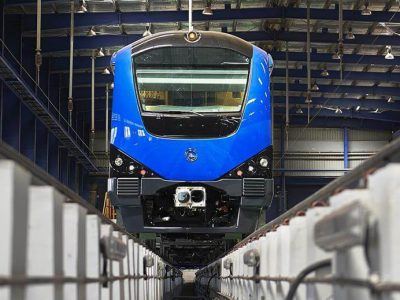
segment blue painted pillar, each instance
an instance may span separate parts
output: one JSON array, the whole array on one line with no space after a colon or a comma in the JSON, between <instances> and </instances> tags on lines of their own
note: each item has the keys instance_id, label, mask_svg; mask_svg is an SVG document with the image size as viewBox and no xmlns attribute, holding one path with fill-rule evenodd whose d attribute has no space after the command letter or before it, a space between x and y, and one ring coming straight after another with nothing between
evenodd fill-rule
<instances>
[{"instance_id":1,"label":"blue painted pillar","mask_svg":"<svg viewBox=\"0 0 400 300\"><path fill-rule=\"evenodd\" d=\"M348 143L349 145L348 136L348 128L346 127L344 127L344 169L348 169L349 167L348 150L349 150Z\"/></svg>"}]
</instances>

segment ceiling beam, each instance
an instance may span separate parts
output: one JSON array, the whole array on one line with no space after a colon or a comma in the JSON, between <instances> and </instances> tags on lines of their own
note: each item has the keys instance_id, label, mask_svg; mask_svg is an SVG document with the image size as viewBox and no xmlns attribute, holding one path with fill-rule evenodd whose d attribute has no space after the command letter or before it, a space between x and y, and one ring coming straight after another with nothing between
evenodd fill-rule
<instances>
[{"instance_id":1,"label":"ceiling beam","mask_svg":"<svg viewBox=\"0 0 400 300\"><path fill-rule=\"evenodd\" d=\"M7 0L3 1L5 2L4 6L7 7L11 6L30 5L36 5L37 0ZM41 0L42 4L65 4L65 0ZM77 3L80 2L77 0L73 0Z\"/></svg>"},{"instance_id":2,"label":"ceiling beam","mask_svg":"<svg viewBox=\"0 0 400 300\"><path fill-rule=\"evenodd\" d=\"M342 98L316 97L312 97L312 105L318 105L338 107L355 107L359 106L363 109L373 110L378 108L384 110L395 110L400 111L400 100L393 103L389 103L383 99L364 99ZM289 105L303 105L305 101L305 97L289 97ZM275 104L285 104L285 96L274 96L273 100Z\"/></svg>"},{"instance_id":3,"label":"ceiling beam","mask_svg":"<svg viewBox=\"0 0 400 300\"><path fill-rule=\"evenodd\" d=\"M84 26L88 27L102 25L114 25L129 24L152 23L177 22L187 22L187 11L182 10L180 11L150 11L128 12L100 12L94 13L76 14L75 19L75 26L78 27ZM212 21L237 20L262 19L278 19L282 18L291 19L305 19L307 15L305 8L287 7L267 7L263 8L227 9L219 9L213 10L213 15L209 16L203 15L201 10L193 11L193 21ZM375 11L369 16L362 16L359 10L344 10L343 15L344 21L379 22L387 22L400 23L400 15L392 12L382 11ZM64 13L62 14L44 14L42 18L42 30L68 28L70 19L69 14ZM327 9L311 8L311 19L320 20L327 20L338 21L338 9ZM24 31L31 31L36 29L36 15L24 15Z\"/></svg>"},{"instance_id":4,"label":"ceiling beam","mask_svg":"<svg viewBox=\"0 0 400 300\"><path fill-rule=\"evenodd\" d=\"M342 113L338 114L333 110L314 108L310 108L310 117L328 117L345 118L349 118L371 120L376 120L395 123L400 123L400 119L397 113L393 112L375 113L359 111L357 112L350 110L342 110ZM285 114L285 109L283 108L274 108L274 114ZM289 110L290 115L298 115L296 112L297 109L294 107ZM306 111L303 112L306 114Z\"/></svg>"},{"instance_id":5,"label":"ceiling beam","mask_svg":"<svg viewBox=\"0 0 400 300\"><path fill-rule=\"evenodd\" d=\"M325 85L319 84L319 89L318 93L343 93L360 95L370 95L400 97L400 90L396 87L391 87L369 86L359 86L361 85L356 86L338 85ZM307 84L289 84L289 91L306 92L307 90ZM285 91L285 83L273 83L274 91L279 90Z\"/></svg>"},{"instance_id":6,"label":"ceiling beam","mask_svg":"<svg viewBox=\"0 0 400 300\"><path fill-rule=\"evenodd\" d=\"M394 67L400 64L400 56L396 56L394 60L386 60L383 56L371 55L345 54L343 57L343 62L347 64L361 64L359 65L367 64L384 65ZM63 72L68 71L69 57L45 57L43 58L51 60L51 68L52 72ZM333 60L331 53L316 53L315 52L311 53L311 63L321 63L328 64L327 66L332 63L338 63L337 60ZM74 64L79 67L79 70L90 69L91 67L91 61L90 56L75 56L74 60ZM306 62L306 53L302 52L289 52L288 55L290 62L296 61L297 62ZM104 68L110 65L111 56L106 56L104 57L96 58L95 65L96 63L96 68ZM275 62L278 61L285 61L285 52L278 51L270 52Z\"/></svg>"},{"instance_id":7,"label":"ceiling beam","mask_svg":"<svg viewBox=\"0 0 400 300\"><path fill-rule=\"evenodd\" d=\"M131 34L129 35L99 35L91 37L83 36L79 36L75 37L75 50L86 49L91 49L103 47L110 47L127 45L136 41L142 38L142 34ZM306 32L268 31L270 32L258 31L253 31L251 32L231 32L230 34L248 41L276 41L303 42L306 38ZM356 39L346 41L345 45L354 45L358 44L387 46L385 45L400 46L400 39L396 36L392 36L382 35L378 36L374 35L366 35L357 34ZM42 37L42 52L48 52L67 51L69 48L69 39L66 35L65 37ZM337 43L337 33L321 33L311 32L311 43ZM34 41L36 39L29 36L28 40Z\"/></svg>"}]
</instances>

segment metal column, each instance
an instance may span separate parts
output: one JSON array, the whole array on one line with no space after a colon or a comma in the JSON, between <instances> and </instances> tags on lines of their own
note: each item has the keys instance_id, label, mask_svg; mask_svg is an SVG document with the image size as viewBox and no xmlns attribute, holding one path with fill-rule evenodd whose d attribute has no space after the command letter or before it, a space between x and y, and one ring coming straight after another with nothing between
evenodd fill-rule
<instances>
[{"instance_id":1,"label":"metal column","mask_svg":"<svg viewBox=\"0 0 400 300\"><path fill-rule=\"evenodd\" d=\"M106 108L105 123L105 149L107 154L109 151L109 86L107 83L106 88L106 105L105 110Z\"/></svg>"},{"instance_id":2,"label":"metal column","mask_svg":"<svg viewBox=\"0 0 400 300\"><path fill-rule=\"evenodd\" d=\"M73 101L73 97L72 93L73 85L73 67L74 45L74 16L75 2L72 0L70 6L70 47L69 68L69 80L68 101L69 123L70 126L72 126L72 121Z\"/></svg>"},{"instance_id":3,"label":"metal column","mask_svg":"<svg viewBox=\"0 0 400 300\"><path fill-rule=\"evenodd\" d=\"M349 167L348 150L349 149L348 146L349 141L348 140L348 129L346 126L344 129L344 169L348 169Z\"/></svg>"}]
</instances>

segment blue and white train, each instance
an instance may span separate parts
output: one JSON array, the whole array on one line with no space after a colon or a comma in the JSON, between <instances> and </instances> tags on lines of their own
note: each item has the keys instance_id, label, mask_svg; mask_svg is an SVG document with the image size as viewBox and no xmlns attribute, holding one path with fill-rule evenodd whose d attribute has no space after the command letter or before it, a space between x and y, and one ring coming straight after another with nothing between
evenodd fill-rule
<instances>
[{"instance_id":1,"label":"blue and white train","mask_svg":"<svg viewBox=\"0 0 400 300\"><path fill-rule=\"evenodd\" d=\"M123 48L111 57L114 76L110 155L110 177L108 187L113 204L117 209L119 220L128 231L138 233L146 232L165 233L235 233L248 234L254 230L260 216L272 200L273 190L272 167L272 120L270 94L270 76L273 66L272 58L263 50L241 39L225 33L197 31L187 32L175 31L151 35Z\"/></svg>"}]
</instances>

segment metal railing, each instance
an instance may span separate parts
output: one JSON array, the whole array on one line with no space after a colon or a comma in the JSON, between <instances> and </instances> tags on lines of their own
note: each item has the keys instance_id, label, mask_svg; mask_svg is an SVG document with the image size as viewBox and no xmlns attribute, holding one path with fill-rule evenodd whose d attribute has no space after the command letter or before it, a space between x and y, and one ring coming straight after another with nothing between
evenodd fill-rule
<instances>
[{"instance_id":1,"label":"metal railing","mask_svg":"<svg viewBox=\"0 0 400 300\"><path fill-rule=\"evenodd\" d=\"M74 156L90 171L98 171L95 163L96 157L88 146L73 128L47 95L18 60L7 46L1 38L0 45L1 50L0 61L0 77L7 87L11 89L43 123L59 140L70 152Z\"/></svg>"}]
</instances>

